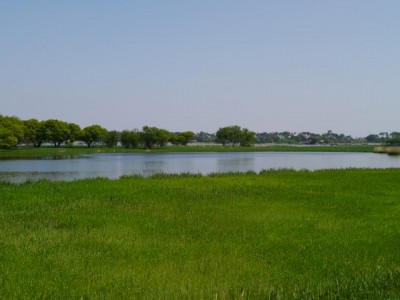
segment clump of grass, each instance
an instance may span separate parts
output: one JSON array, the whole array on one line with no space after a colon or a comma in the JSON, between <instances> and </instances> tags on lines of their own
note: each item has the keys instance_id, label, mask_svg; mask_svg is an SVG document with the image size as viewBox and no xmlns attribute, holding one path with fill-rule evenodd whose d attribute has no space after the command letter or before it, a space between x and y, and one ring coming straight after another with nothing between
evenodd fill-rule
<instances>
[{"instance_id":1,"label":"clump of grass","mask_svg":"<svg viewBox=\"0 0 400 300\"><path fill-rule=\"evenodd\" d=\"M158 173L150 175L149 178L155 179L174 178L200 178L204 176L200 173L183 172L181 173Z\"/></svg>"},{"instance_id":2,"label":"clump of grass","mask_svg":"<svg viewBox=\"0 0 400 300\"><path fill-rule=\"evenodd\" d=\"M124 177L118 180L90 179L71 182L32 181L21 184L0 183L0 299L51 298L107 298L111 299L144 298L300 299L388 299L400 298L400 258L397 253L400 246L400 200L398 196L400 170L352 170L309 171L278 170L264 171L259 174L247 173L215 174L211 176L200 176L191 174Z\"/></svg>"},{"instance_id":3,"label":"clump of grass","mask_svg":"<svg viewBox=\"0 0 400 300\"><path fill-rule=\"evenodd\" d=\"M375 147L374 150L375 153L385 153L391 155L400 155L400 146L381 146L379 147Z\"/></svg>"},{"instance_id":4,"label":"clump of grass","mask_svg":"<svg viewBox=\"0 0 400 300\"><path fill-rule=\"evenodd\" d=\"M373 152L376 153L386 153L386 147L382 146L377 146L379 147L375 147Z\"/></svg>"},{"instance_id":5,"label":"clump of grass","mask_svg":"<svg viewBox=\"0 0 400 300\"><path fill-rule=\"evenodd\" d=\"M119 180L120 179L134 179L143 178L143 175L139 174L131 174L129 175L124 175L120 176Z\"/></svg>"},{"instance_id":6,"label":"clump of grass","mask_svg":"<svg viewBox=\"0 0 400 300\"><path fill-rule=\"evenodd\" d=\"M393 146L391 147L387 147L387 149L386 150L389 155L400 155L400 146Z\"/></svg>"}]
</instances>

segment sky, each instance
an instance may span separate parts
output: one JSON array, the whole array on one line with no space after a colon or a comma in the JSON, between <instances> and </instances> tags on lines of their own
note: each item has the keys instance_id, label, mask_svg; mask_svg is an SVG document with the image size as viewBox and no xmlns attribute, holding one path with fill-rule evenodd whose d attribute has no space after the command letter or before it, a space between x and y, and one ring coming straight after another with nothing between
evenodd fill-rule
<instances>
[{"instance_id":1,"label":"sky","mask_svg":"<svg viewBox=\"0 0 400 300\"><path fill-rule=\"evenodd\" d=\"M98 0L36 1L2 0L0 4L0 114L25 119L35 118L39 120L57 119L85 126L99 124L109 130L140 129L145 125L155 126L173 131L215 132L221 127L236 125L258 132L290 131L323 133L329 131L363 137L371 133L400 131L400 1L396 0L313 0L234 0L104 1Z\"/></svg>"}]
</instances>

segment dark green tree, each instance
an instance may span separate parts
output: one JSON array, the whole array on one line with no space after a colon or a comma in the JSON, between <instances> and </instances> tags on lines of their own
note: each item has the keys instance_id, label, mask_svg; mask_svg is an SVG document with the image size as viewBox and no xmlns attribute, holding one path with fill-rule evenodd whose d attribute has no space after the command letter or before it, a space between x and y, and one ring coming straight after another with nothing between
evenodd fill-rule
<instances>
[{"instance_id":1,"label":"dark green tree","mask_svg":"<svg viewBox=\"0 0 400 300\"><path fill-rule=\"evenodd\" d=\"M120 140L123 147L128 148L131 146L130 141L130 131L128 130L123 130L121 133Z\"/></svg>"},{"instance_id":2,"label":"dark green tree","mask_svg":"<svg viewBox=\"0 0 400 300\"><path fill-rule=\"evenodd\" d=\"M122 145L126 148L132 147L135 148L140 144L140 136L138 132L136 131L123 130L121 134L120 140Z\"/></svg>"},{"instance_id":3,"label":"dark green tree","mask_svg":"<svg viewBox=\"0 0 400 300\"><path fill-rule=\"evenodd\" d=\"M243 147L249 147L253 145L254 145L255 139L255 133L245 128L244 127L241 131L239 144Z\"/></svg>"},{"instance_id":4,"label":"dark green tree","mask_svg":"<svg viewBox=\"0 0 400 300\"><path fill-rule=\"evenodd\" d=\"M320 143L320 142L322 138L321 136L317 134L313 134L309 139L309 144L314 145Z\"/></svg>"},{"instance_id":5,"label":"dark green tree","mask_svg":"<svg viewBox=\"0 0 400 300\"><path fill-rule=\"evenodd\" d=\"M244 146L250 146L254 144L255 138L255 133L250 131L247 129L241 129L241 127L236 125L232 126L230 126L221 128L216 132L216 136L219 142L221 142L224 146L228 144Z\"/></svg>"},{"instance_id":6,"label":"dark green tree","mask_svg":"<svg viewBox=\"0 0 400 300\"><path fill-rule=\"evenodd\" d=\"M117 131L113 130L115 131L108 131L105 136L104 138L104 142L107 146L107 147L111 148L117 145L119 139L119 135Z\"/></svg>"},{"instance_id":7,"label":"dark green tree","mask_svg":"<svg viewBox=\"0 0 400 300\"><path fill-rule=\"evenodd\" d=\"M366 142L371 143L380 143L381 141L381 139L379 135L375 134L370 134L365 138Z\"/></svg>"},{"instance_id":8,"label":"dark green tree","mask_svg":"<svg viewBox=\"0 0 400 300\"><path fill-rule=\"evenodd\" d=\"M229 137L230 142L232 145L236 145L239 143L240 143L242 133L241 128L240 126L235 125L233 126L228 127Z\"/></svg>"},{"instance_id":9,"label":"dark green tree","mask_svg":"<svg viewBox=\"0 0 400 300\"><path fill-rule=\"evenodd\" d=\"M400 132L393 131L395 132L391 132L390 135L391 138L400 138Z\"/></svg>"},{"instance_id":10,"label":"dark green tree","mask_svg":"<svg viewBox=\"0 0 400 300\"><path fill-rule=\"evenodd\" d=\"M229 127L222 127L224 128L219 128L219 129L216 133L216 135L218 142L222 143L223 146L231 142L230 136L231 132Z\"/></svg>"},{"instance_id":11,"label":"dark green tree","mask_svg":"<svg viewBox=\"0 0 400 300\"><path fill-rule=\"evenodd\" d=\"M153 148L156 145L161 146L165 146L165 144L169 141L170 137L170 135L169 131L155 127L144 126L141 133L140 134L141 140L144 146L149 149Z\"/></svg>"},{"instance_id":12,"label":"dark green tree","mask_svg":"<svg viewBox=\"0 0 400 300\"><path fill-rule=\"evenodd\" d=\"M24 125L24 142L28 144L32 144L35 147L40 147L47 139L47 131L45 125L45 121L39 121L35 119L28 119L30 120L23 121Z\"/></svg>"},{"instance_id":13,"label":"dark green tree","mask_svg":"<svg viewBox=\"0 0 400 300\"><path fill-rule=\"evenodd\" d=\"M394 137L396 138L391 138L386 140L386 144L390 146L400 146L400 137Z\"/></svg>"},{"instance_id":14,"label":"dark green tree","mask_svg":"<svg viewBox=\"0 0 400 300\"><path fill-rule=\"evenodd\" d=\"M209 143L216 142L216 137L214 133L212 134L201 131L202 132L197 133L194 138L197 142L205 142Z\"/></svg>"}]
</instances>

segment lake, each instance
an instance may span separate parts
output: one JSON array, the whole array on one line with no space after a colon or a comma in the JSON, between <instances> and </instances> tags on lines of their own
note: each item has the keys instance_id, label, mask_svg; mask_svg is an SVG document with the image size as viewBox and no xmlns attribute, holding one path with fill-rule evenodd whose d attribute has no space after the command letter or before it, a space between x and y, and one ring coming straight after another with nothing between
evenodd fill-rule
<instances>
[{"instance_id":1,"label":"lake","mask_svg":"<svg viewBox=\"0 0 400 300\"><path fill-rule=\"evenodd\" d=\"M367 153L346 153L306 152L236 152L234 153L131 153L127 154L121 153L91 154L74 156L29 158L24 159L0 160L0 180L14 182L23 182L27 180L35 180L42 179L71 181L84 178L103 177L114 179L124 175L140 175L147 176L157 173L181 173L185 172L205 174L227 172L238 172L253 171L258 172L265 169L289 169L300 170L305 169L309 170L355 168L400 168L400 156L391 156L383 154Z\"/></svg>"}]
</instances>

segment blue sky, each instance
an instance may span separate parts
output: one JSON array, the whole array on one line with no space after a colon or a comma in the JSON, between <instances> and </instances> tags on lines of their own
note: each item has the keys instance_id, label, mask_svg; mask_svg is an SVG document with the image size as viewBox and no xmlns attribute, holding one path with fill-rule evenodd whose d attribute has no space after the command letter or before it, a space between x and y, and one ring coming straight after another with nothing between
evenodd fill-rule
<instances>
[{"instance_id":1,"label":"blue sky","mask_svg":"<svg viewBox=\"0 0 400 300\"><path fill-rule=\"evenodd\" d=\"M382 131L400 131L400 1L341 0L329 1L238 1L234 0L170 1L39 1L6 1L0 1L0 114L14 115L23 119L36 118L40 120L55 118L85 126L99 123L110 130L134 129L147 125L162 127L172 131L186 130L215 132L220 127L237 124L255 131L309 131L321 133L331 130L335 132L361 136Z\"/></svg>"}]
</instances>

